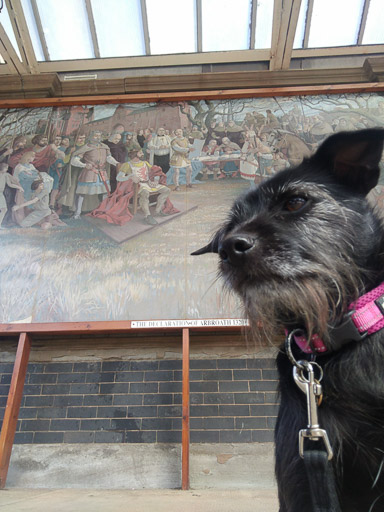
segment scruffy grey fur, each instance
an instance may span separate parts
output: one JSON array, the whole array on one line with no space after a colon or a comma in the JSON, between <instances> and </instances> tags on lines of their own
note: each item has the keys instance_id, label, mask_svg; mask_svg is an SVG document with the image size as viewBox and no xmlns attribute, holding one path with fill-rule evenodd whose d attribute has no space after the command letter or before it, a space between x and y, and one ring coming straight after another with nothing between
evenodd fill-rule
<instances>
[{"instance_id":1,"label":"scruffy grey fur","mask_svg":"<svg viewBox=\"0 0 384 512\"><path fill-rule=\"evenodd\" d=\"M366 195L377 184L380 172L379 163L383 148L384 130L372 129L355 132L344 132L329 137L312 156L297 167L280 172L236 200L226 222L218 231L210 243L193 254L215 252L220 256L219 271L226 285L241 297L256 339L280 344L284 329L301 328L309 335L317 333L322 337L329 351L316 359L324 370L324 402L319 410L321 424L328 432L335 451L334 466L342 512L377 512L384 509L384 346L384 329L359 342L350 342L342 347L339 340L333 336L332 329L342 322L350 304L359 296L376 287L384 281L384 231L381 221L366 199ZM292 367L282 346L277 361L280 377L281 404L276 432L276 468L281 512L310 512L312 508L307 477L297 449L298 431L306 425L304 397L292 381Z\"/></svg>"}]
</instances>

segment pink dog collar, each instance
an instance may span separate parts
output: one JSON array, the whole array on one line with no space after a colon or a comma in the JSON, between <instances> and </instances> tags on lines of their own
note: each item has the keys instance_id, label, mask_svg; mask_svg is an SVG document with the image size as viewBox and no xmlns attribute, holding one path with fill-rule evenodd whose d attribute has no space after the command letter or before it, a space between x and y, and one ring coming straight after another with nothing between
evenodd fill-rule
<instances>
[{"instance_id":1,"label":"pink dog collar","mask_svg":"<svg viewBox=\"0 0 384 512\"><path fill-rule=\"evenodd\" d=\"M361 338L367 336L376 332L384 327L384 282L376 288L362 296L349 306L350 314L348 320L350 320L355 327ZM305 353L323 353L328 351L328 350L321 338L316 334L311 337L310 344L305 335L299 336L295 335L294 339L299 348Z\"/></svg>"}]
</instances>

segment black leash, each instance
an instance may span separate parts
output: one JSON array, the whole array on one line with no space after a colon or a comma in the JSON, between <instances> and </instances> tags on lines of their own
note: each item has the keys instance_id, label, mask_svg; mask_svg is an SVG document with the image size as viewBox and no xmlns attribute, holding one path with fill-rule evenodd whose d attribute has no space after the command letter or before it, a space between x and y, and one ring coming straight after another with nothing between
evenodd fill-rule
<instances>
[{"instance_id":1,"label":"black leash","mask_svg":"<svg viewBox=\"0 0 384 512\"><path fill-rule=\"evenodd\" d=\"M313 508L313 512L341 512L337 494L333 469L332 464L328 459L328 455L326 451L322 450L306 450L304 453L304 462L310 487Z\"/></svg>"},{"instance_id":2,"label":"black leash","mask_svg":"<svg viewBox=\"0 0 384 512\"><path fill-rule=\"evenodd\" d=\"M341 512L337 494L332 463L333 453L326 430L320 428L317 411L322 399L322 390L321 381L323 377L323 370L316 362L304 360L297 361L293 355L291 343L296 331L292 331L286 337L285 347L288 358L293 365L293 377L296 384L306 397L308 420L307 428L299 431L299 454L303 458L310 487L313 508L313 512ZM320 445L320 449L305 449L304 443L307 438L311 443L315 442ZM320 372L318 378L315 378L315 369Z\"/></svg>"}]
</instances>

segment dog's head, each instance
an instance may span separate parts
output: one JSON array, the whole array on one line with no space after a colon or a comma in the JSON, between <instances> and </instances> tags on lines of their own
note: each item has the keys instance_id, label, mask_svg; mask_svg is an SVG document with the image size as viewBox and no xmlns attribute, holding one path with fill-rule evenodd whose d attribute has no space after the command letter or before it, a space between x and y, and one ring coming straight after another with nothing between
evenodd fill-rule
<instances>
[{"instance_id":1,"label":"dog's head","mask_svg":"<svg viewBox=\"0 0 384 512\"><path fill-rule=\"evenodd\" d=\"M329 137L311 158L305 160L297 167L280 172L238 198L231 209L228 220L217 232L209 244L191 254L217 253L220 259L219 268L227 286L239 293L252 324L263 324L265 335L272 339L284 325L299 325L311 333L315 330L326 338L327 324L336 321L345 311L347 303L355 297L375 272L375 253L382 253L382 233L379 221L364 198L378 182L380 173L379 164L383 149L384 129L371 129L354 132L342 132Z\"/></svg>"}]
</instances>

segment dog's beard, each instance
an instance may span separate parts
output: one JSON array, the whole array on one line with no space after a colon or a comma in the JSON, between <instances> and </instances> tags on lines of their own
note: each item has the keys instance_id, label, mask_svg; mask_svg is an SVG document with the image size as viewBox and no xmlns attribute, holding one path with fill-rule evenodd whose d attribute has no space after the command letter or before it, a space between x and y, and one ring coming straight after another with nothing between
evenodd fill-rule
<instances>
[{"instance_id":1,"label":"dog's beard","mask_svg":"<svg viewBox=\"0 0 384 512\"><path fill-rule=\"evenodd\" d=\"M261 282L247 282L246 278L241 285L234 283L227 275L226 287L235 290L242 300L245 314L250 323L252 339L259 344L267 342L274 345L281 344L282 337L285 329L299 328L304 329L309 339L316 332L330 347L332 342L329 337L329 327L338 325L347 311L350 303L358 297L362 288L361 273L351 264L341 264L338 269L324 268L323 272L283 281L274 279Z\"/></svg>"}]
</instances>

